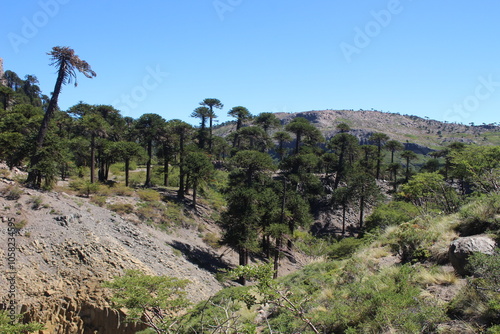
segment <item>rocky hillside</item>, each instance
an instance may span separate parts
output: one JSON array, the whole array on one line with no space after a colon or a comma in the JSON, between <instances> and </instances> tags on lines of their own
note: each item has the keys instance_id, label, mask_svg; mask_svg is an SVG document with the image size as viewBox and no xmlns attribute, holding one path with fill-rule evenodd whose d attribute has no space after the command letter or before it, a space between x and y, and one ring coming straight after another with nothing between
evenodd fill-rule
<instances>
[{"instance_id":1,"label":"rocky hillside","mask_svg":"<svg viewBox=\"0 0 500 334\"><path fill-rule=\"evenodd\" d=\"M14 222L21 230L15 237L16 246L15 265L16 300L23 312L27 311L30 319L47 324L45 334L66 333L134 333L138 328L123 322L123 314L111 309L108 304L109 292L101 287L101 283L123 273L126 269L136 269L152 275L166 275L189 279L191 283L187 290L189 299L195 302L206 299L223 287L215 278L213 269L231 264L234 259L230 251L222 258L223 249L216 251L208 247L201 239L195 229L178 229L166 233L145 224L138 224L132 219L125 219L113 212L90 203L88 199L62 192L42 192L18 187L11 181L4 179L0 181L0 217L1 223L0 246L0 258L6 259L8 231L8 222ZM3 260L0 286L8 287ZM0 299L4 305L8 302L6 288L1 288ZM207 222L204 229L216 229ZM124 198L123 201L138 201L133 198Z\"/></svg>"},{"instance_id":2,"label":"rocky hillside","mask_svg":"<svg viewBox=\"0 0 500 334\"><path fill-rule=\"evenodd\" d=\"M500 126L494 125L475 125L475 126L453 123L442 122L430 119L415 116L392 113L388 113L372 110L316 110L294 113L275 113L284 125L288 123L295 117L303 117L307 119L319 129L328 140L337 132L336 127L339 123L347 123L351 128L351 133L357 136L363 144L368 143L368 138L375 132L381 132L387 134L391 139L406 143L406 148L425 155L431 150L438 149L452 142L474 143L480 145L500 145ZM221 135L227 134L234 127L225 125L216 132Z\"/></svg>"}]
</instances>

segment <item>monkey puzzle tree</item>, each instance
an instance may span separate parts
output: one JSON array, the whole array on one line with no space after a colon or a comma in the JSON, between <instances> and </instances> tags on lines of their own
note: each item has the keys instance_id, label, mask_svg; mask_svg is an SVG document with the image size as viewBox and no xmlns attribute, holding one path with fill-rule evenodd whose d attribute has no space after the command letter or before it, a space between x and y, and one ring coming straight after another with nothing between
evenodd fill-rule
<instances>
[{"instance_id":1,"label":"monkey puzzle tree","mask_svg":"<svg viewBox=\"0 0 500 334\"><path fill-rule=\"evenodd\" d=\"M192 112L191 117L198 118L200 118L200 128L198 132L198 146L201 150L205 148L205 143L207 138L206 127L206 119L208 118L211 111L208 107L201 106L199 107L198 107Z\"/></svg>"},{"instance_id":2,"label":"monkey puzzle tree","mask_svg":"<svg viewBox=\"0 0 500 334\"><path fill-rule=\"evenodd\" d=\"M231 109L228 113L228 115L235 117L237 120L236 129L236 133L233 140L233 148L237 146L238 138L238 132L242 127L244 122L247 120L251 119L252 116L248 109L244 107L240 106L236 106Z\"/></svg>"},{"instance_id":3,"label":"monkey puzzle tree","mask_svg":"<svg viewBox=\"0 0 500 334\"><path fill-rule=\"evenodd\" d=\"M273 163L272 158L267 154L255 151L239 151L231 160L231 164L234 168L230 175L229 182L229 190L227 194L227 198L228 202L227 209L221 216L220 223L224 231L223 242L238 251L240 265L246 265L248 262L249 252L254 251L258 248L258 234L260 223L265 212L265 208L268 201L262 194L266 192L267 185L271 178L270 173L276 169ZM244 284L244 280L239 281Z\"/></svg>"},{"instance_id":4,"label":"monkey puzzle tree","mask_svg":"<svg viewBox=\"0 0 500 334\"><path fill-rule=\"evenodd\" d=\"M334 182L334 189L337 189L339 184L344 177L347 171L347 166L352 164L354 161L354 157L359 146L359 142L358 138L353 135L349 134L345 132L341 132L336 135L329 140L328 144L328 148L332 149L336 153L338 157L337 167L337 171L336 176Z\"/></svg>"},{"instance_id":5,"label":"monkey puzzle tree","mask_svg":"<svg viewBox=\"0 0 500 334\"><path fill-rule=\"evenodd\" d=\"M206 153L200 152L189 152L186 156L185 160L185 164L186 172L190 175L189 179L191 180L193 192L193 208L196 209L197 205L197 191L201 183L209 180L212 176L214 172L214 168L212 163Z\"/></svg>"},{"instance_id":6,"label":"monkey puzzle tree","mask_svg":"<svg viewBox=\"0 0 500 334\"><path fill-rule=\"evenodd\" d=\"M185 185L186 171L185 166L186 148L185 150L186 144L190 137L193 129L191 125L185 122L177 120L170 121L173 131L178 135L179 141L179 189L177 195L178 199L184 199L185 191Z\"/></svg>"},{"instance_id":7,"label":"monkey puzzle tree","mask_svg":"<svg viewBox=\"0 0 500 334\"><path fill-rule=\"evenodd\" d=\"M215 98L207 98L200 102L201 107L202 106L209 107L210 111L208 114L209 122L209 153L212 153L213 145L213 120L217 117L213 109L215 108L218 109L222 109L223 105L220 100L219 100Z\"/></svg>"},{"instance_id":8,"label":"monkey puzzle tree","mask_svg":"<svg viewBox=\"0 0 500 334\"><path fill-rule=\"evenodd\" d=\"M111 152L118 159L124 161L125 165L124 170L125 168L125 184L128 188L129 184L129 175L130 163L131 159L138 158L145 156L146 154L144 150L140 145L135 142L131 141L120 141L116 142L113 142L110 148Z\"/></svg>"},{"instance_id":9,"label":"monkey puzzle tree","mask_svg":"<svg viewBox=\"0 0 500 334\"><path fill-rule=\"evenodd\" d=\"M377 156L376 173L375 175L376 179L380 179L380 174L382 159L382 149L384 145L389 138L386 134L382 133L375 133L370 136L369 140L373 142L374 142L377 147Z\"/></svg>"},{"instance_id":10,"label":"monkey puzzle tree","mask_svg":"<svg viewBox=\"0 0 500 334\"><path fill-rule=\"evenodd\" d=\"M260 113L255 119L253 124L258 125L262 127L266 133L267 134L269 134L269 130L274 128L278 128L281 124L280 120L277 118L275 114L268 112L262 112L264 113Z\"/></svg>"},{"instance_id":11,"label":"monkey puzzle tree","mask_svg":"<svg viewBox=\"0 0 500 334\"><path fill-rule=\"evenodd\" d=\"M406 167L405 178L405 182L408 182L410 177L410 162L411 160L415 160L417 157L417 156L413 151L409 150L406 150L401 153L401 157L405 159L406 161Z\"/></svg>"},{"instance_id":12,"label":"monkey puzzle tree","mask_svg":"<svg viewBox=\"0 0 500 334\"><path fill-rule=\"evenodd\" d=\"M306 118L302 117L295 117L290 123L286 125L285 130L295 134L296 138L295 147L295 154L299 153L300 146L304 138L307 138L310 143L317 143L322 142L323 138L321 134L317 128L309 122Z\"/></svg>"},{"instance_id":13,"label":"monkey puzzle tree","mask_svg":"<svg viewBox=\"0 0 500 334\"><path fill-rule=\"evenodd\" d=\"M285 143L291 142L292 138L289 132L283 131L278 131L273 135L273 139L277 141L278 143L276 151L277 152L279 156L279 160L282 161L284 157L286 152Z\"/></svg>"},{"instance_id":14,"label":"monkey puzzle tree","mask_svg":"<svg viewBox=\"0 0 500 334\"><path fill-rule=\"evenodd\" d=\"M164 125L165 121L160 115L156 114L143 114L137 121L135 125L140 137L146 143L148 159L146 167L146 180L144 186L149 188L152 184L151 180L151 176L152 150L153 142L158 139L162 128Z\"/></svg>"},{"instance_id":15,"label":"monkey puzzle tree","mask_svg":"<svg viewBox=\"0 0 500 334\"><path fill-rule=\"evenodd\" d=\"M58 99L63 84L67 84L75 80L75 86L77 85L76 78L76 70L80 72L88 78L96 77L96 73L91 68L87 62L82 60L75 54L74 50L68 47L60 47L58 46L53 48L51 52L47 54L51 56L52 61L51 65L55 65L58 69L58 75L52 96L39 129L36 141L35 149L32 155L30 163L30 169L26 183L33 186L38 187L41 185L41 180L42 176L40 171L37 166L41 159L40 154L46 136L48 131L50 122L57 107Z\"/></svg>"}]
</instances>

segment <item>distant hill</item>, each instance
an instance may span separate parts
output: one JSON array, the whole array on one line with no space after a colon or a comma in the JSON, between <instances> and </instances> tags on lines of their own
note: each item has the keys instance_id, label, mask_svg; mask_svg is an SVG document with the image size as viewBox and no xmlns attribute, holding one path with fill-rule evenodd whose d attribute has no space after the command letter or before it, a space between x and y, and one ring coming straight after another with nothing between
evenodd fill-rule
<instances>
[{"instance_id":1,"label":"distant hill","mask_svg":"<svg viewBox=\"0 0 500 334\"><path fill-rule=\"evenodd\" d=\"M389 113L372 110L315 110L295 113L275 113L284 126L296 117L303 117L307 119L319 129L328 140L338 132L336 126L340 123L347 123L351 128L351 133L359 138L362 144L366 144L370 135L376 132L386 133L391 139L405 144L406 148L419 153L425 154L432 150L440 149L452 142L462 142L467 144L488 145L500 145L500 126L491 124L471 125L443 122L411 115L403 115L395 113ZM224 135L231 131L232 127L226 123L218 129L217 134Z\"/></svg>"}]
</instances>

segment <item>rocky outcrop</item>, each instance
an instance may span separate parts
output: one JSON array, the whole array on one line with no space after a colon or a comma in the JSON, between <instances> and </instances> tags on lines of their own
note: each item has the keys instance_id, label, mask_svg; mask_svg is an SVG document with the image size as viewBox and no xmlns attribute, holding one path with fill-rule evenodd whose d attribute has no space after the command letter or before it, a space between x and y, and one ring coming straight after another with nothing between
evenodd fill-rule
<instances>
[{"instance_id":1,"label":"rocky outcrop","mask_svg":"<svg viewBox=\"0 0 500 334\"><path fill-rule=\"evenodd\" d=\"M111 307L109 290L103 288L102 283L123 274L126 269L138 270L151 275L165 275L189 280L188 297L193 303L206 299L223 287L210 272L193 263L187 255L184 255L170 245L182 242L190 245L190 253L197 254L201 252L203 243L199 240L195 230L168 234L144 224L137 225L122 218L109 210L90 204L88 200L61 193L46 193L23 189L21 197L15 201L0 197L0 257L5 259L7 254L8 222L14 221L23 227L15 237L16 246L15 263L15 282L17 311L25 314L26 320L42 322L48 329L38 334L132 334L142 328L124 321L124 313ZM7 289L0 288L0 309L8 303ZM6 269L0 273L0 287L8 287ZM44 202L39 209L33 209L30 203L35 196Z\"/></svg>"},{"instance_id":2,"label":"rocky outcrop","mask_svg":"<svg viewBox=\"0 0 500 334\"><path fill-rule=\"evenodd\" d=\"M469 256L475 253L493 254L496 246L495 240L485 235L477 235L455 239L449 247L449 259L454 268L456 273L463 276L472 274L467 268L468 261L467 260Z\"/></svg>"}]
</instances>

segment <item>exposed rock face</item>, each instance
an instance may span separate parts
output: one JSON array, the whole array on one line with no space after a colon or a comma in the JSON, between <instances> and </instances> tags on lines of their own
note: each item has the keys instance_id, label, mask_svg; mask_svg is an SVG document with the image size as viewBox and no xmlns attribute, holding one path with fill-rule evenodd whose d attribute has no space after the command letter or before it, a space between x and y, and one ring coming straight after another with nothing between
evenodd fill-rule
<instances>
[{"instance_id":1,"label":"exposed rock face","mask_svg":"<svg viewBox=\"0 0 500 334\"><path fill-rule=\"evenodd\" d=\"M124 322L124 314L109 307L110 291L102 287L102 282L123 274L124 270L133 269L152 275L165 275L191 280L187 290L189 299L194 302L207 299L223 287L212 274L191 262L172 246L181 243L190 245L193 254L211 254L197 238L197 231L184 231L182 236L166 233L142 224L136 225L103 208L92 205L85 199L59 193L44 193L25 189L19 200L10 200L0 197L0 258L5 259L7 252L7 222L13 219L17 222L25 221L25 225L16 237L15 276L17 311L26 312L26 319L41 322L48 328L39 334L131 334L143 328ZM0 308L9 303L6 271L2 263L0 277ZM41 197L44 205L38 209L31 209L30 201L34 196Z\"/></svg>"},{"instance_id":2,"label":"exposed rock face","mask_svg":"<svg viewBox=\"0 0 500 334\"><path fill-rule=\"evenodd\" d=\"M460 238L457 239L452 242L449 248L449 258L457 274L464 276L472 274L466 269L468 257L474 253L480 252L486 254L493 254L497 243L491 238L485 235L478 235L476 236L472 236Z\"/></svg>"}]
</instances>

